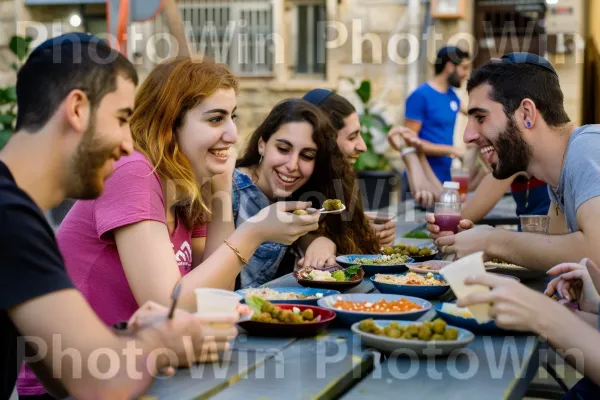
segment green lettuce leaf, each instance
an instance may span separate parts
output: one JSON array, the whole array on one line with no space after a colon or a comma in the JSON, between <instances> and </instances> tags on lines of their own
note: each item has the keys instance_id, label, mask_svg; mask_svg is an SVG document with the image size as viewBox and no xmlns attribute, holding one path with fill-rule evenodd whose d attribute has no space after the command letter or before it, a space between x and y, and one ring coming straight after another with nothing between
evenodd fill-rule
<instances>
[{"instance_id":1,"label":"green lettuce leaf","mask_svg":"<svg viewBox=\"0 0 600 400\"><path fill-rule=\"evenodd\" d=\"M246 304L251 308L254 313L259 314L260 314L265 301L264 299L254 296L246 299Z\"/></svg>"},{"instance_id":2,"label":"green lettuce leaf","mask_svg":"<svg viewBox=\"0 0 600 400\"><path fill-rule=\"evenodd\" d=\"M349 279L353 276L358 273L361 268L361 266L359 265L354 265L349 267L344 270L346 277L347 281Z\"/></svg>"}]
</instances>

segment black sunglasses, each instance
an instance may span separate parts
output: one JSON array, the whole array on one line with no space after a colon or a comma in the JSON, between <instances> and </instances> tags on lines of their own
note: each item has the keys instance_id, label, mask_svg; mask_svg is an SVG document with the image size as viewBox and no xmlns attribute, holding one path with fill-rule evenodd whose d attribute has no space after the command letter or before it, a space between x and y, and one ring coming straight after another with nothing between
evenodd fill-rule
<instances>
[{"instance_id":1,"label":"black sunglasses","mask_svg":"<svg viewBox=\"0 0 600 400\"><path fill-rule=\"evenodd\" d=\"M514 52L512 53L508 53L501 57L501 61L504 63L509 63L516 64L523 63L533 65L544 68L549 71L558 76L556 71L549 61L543 57L531 53L523 52Z\"/></svg>"}]
</instances>

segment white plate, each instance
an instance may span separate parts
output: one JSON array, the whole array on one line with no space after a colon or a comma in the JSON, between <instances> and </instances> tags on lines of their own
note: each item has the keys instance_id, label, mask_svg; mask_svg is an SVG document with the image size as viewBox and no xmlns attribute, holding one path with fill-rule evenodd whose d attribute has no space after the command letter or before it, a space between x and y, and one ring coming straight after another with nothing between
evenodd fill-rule
<instances>
[{"instance_id":1,"label":"white plate","mask_svg":"<svg viewBox=\"0 0 600 400\"><path fill-rule=\"evenodd\" d=\"M358 327L360 322L351 325L352 332L359 336L362 342L367 346L381 351L385 353L396 353L400 355L412 356L413 354L417 356L428 355L448 355L454 350L466 347L475 337L473 333L465 329L449 325L446 327L458 329L459 334L457 340L429 341L402 339L398 339L362 332ZM401 326L416 325L423 324L408 321L375 320L376 324L382 328L394 322Z\"/></svg>"}]
</instances>

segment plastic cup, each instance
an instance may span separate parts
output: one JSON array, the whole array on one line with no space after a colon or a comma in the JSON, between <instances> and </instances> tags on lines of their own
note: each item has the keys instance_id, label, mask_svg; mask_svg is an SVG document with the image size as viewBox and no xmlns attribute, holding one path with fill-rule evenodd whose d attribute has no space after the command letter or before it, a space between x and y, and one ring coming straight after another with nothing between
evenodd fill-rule
<instances>
[{"instance_id":1,"label":"plastic cup","mask_svg":"<svg viewBox=\"0 0 600 400\"><path fill-rule=\"evenodd\" d=\"M444 267L440 271L450 286L457 299L463 298L473 293L489 292L490 288L483 285L465 285L464 282L467 277L477 275L481 275L486 273L483 261L483 252L476 252ZM480 324L486 323L491 320L489 313L491 308L489 304L476 304L467 307L471 312L475 320Z\"/></svg>"},{"instance_id":2,"label":"plastic cup","mask_svg":"<svg viewBox=\"0 0 600 400\"><path fill-rule=\"evenodd\" d=\"M208 316L220 316L237 315L237 305L242 301L242 296L234 292L221 289L207 288L199 288L195 290L197 305L197 315Z\"/></svg>"},{"instance_id":3,"label":"plastic cup","mask_svg":"<svg viewBox=\"0 0 600 400\"><path fill-rule=\"evenodd\" d=\"M374 224L381 225L386 223L392 220L396 215L392 213L388 213L379 211L372 211L370 212L366 212L364 213L370 221L374 223Z\"/></svg>"},{"instance_id":4,"label":"plastic cup","mask_svg":"<svg viewBox=\"0 0 600 400\"><path fill-rule=\"evenodd\" d=\"M451 173L452 175L452 181L457 182L460 184L459 190L458 191L460 195L467 195L469 190L469 181L470 175L468 169L453 169Z\"/></svg>"},{"instance_id":5,"label":"plastic cup","mask_svg":"<svg viewBox=\"0 0 600 400\"><path fill-rule=\"evenodd\" d=\"M458 227L461 220L461 203L436 203L434 208L435 224L440 228L440 232L449 231L454 233L458 233Z\"/></svg>"},{"instance_id":6,"label":"plastic cup","mask_svg":"<svg viewBox=\"0 0 600 400\"><path fill-rule=\"evenodd\" d=\"M547 215L521 215L520 218L521 225L523 232L537 233L540 234L547 235L549 231L550 217Z\"/></svg>"}]
</instances>

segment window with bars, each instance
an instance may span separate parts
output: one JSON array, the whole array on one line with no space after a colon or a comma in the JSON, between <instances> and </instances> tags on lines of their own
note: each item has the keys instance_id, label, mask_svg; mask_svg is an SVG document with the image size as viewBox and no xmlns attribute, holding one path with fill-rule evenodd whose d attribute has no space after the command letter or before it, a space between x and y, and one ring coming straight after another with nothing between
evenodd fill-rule
<instances>
[{"instance_id":1,"label":"window with bars","mask_svg":"<svg viewBox=\"0 0 600 400\"><path fill-rule=\"evenodd\" d=\"M272 75L274 70L275 48L275 34L273 30L273 11L272 0L181 0L178 2L190 45L196 53L205 55L213 58L219 62L227 63L235 74L255 76L259 75Z\"/></svg>"},{"instance_id":2,"label":"window with bars","mask_svg":"<svg viewBox=\"0 0 600 400\"><path fill-rule=\"evenodd\" d=\"M327 28L326 24L327 18L327 14L325 0L319 1L298 1L295 10L293 34L295 38L295 71L296 75L307 76L318 78L324 78L326 71L326 52Z\"/></svg>"}]
</instances>

